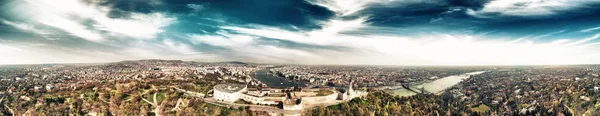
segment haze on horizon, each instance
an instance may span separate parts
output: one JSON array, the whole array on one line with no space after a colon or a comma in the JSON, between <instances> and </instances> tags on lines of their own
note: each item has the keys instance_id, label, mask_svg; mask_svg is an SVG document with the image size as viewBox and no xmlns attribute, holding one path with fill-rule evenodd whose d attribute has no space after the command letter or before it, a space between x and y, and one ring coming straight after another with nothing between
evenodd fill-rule
<instances>
[{"instance_id":1,"label":"haze on horizon","mask_svg":"<svg viewBox=\"0 0 600 116\"><path fill-rule=\"evenodd\" d=\"M543 65L566 64L600 64L600 0L473 0L469 1L453 0L260 0L194 0L182 1L160 0L63 0L59 1L37 0L1 0L0 5L0 64L91 63L146 59L166 59L207 62L216 61L236 61L266 63L301 64L418 65Z\"/></svg>"}]
</instances>

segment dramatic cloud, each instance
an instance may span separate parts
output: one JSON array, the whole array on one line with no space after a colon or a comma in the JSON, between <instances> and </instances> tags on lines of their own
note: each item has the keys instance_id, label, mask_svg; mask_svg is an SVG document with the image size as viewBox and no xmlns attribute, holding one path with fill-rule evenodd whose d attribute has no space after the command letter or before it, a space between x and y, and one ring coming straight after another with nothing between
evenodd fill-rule
<instances>
[{"instance_id":1,"label":"dramatic cloud","mask_svg":"<svg viewBox=\"0 0 600 116\"><path fill-rule=\"evenodd\" d=\"M183 0L179 1L159 0L92 0L88 1L74 0L51 1L43 0L8 0L0 2L0 55L0 64L62 63L106 62L141 59L174 59L200 61L229 61L233 60L268 63L317 64L406 65L500 65L581 64L600 63L600 29L599 25L600 0L474 0L470 1L454 0L279 0L251 0Z\"/></svg>"},{"instance_id":2,"label":"dramatic cloud","mask_svg":"<svg viewBox=\"0 0 600 116\"><path fill-rule=\"evenodd\" d=\"M231 27L224 27L239 33L256 36L293 41L294 42L318 45L339 46L363 50L373 53L378 53L379 55L371 55L363 59L368 64L378 64L380 60L390 58L404 58L402 64L417 65L424 63L424 62L442 65L464 65L487 64L491 65L514 64L578 64L593 61L592 56L597 57L598 51L594 50L600 48L586 43L599 37L596 35L583 39L577 39L573 42L558 40L550 42L544 42L504 40L496 40L480 36L470 35L460 35L438 34L433 33L429 35L424 35L418 38L412 37L372 35L354 35L340 34L341 29L336 32L332 32L324 31L330 28L340 28L335 26L341 26L349 30L360 28L356 28L348 27L348 22L353 23L351 20L340 25L333 25L327 26L322 30L307 32L294 32L277 29L270 27L247 28ZM358 56L365 53L354 51L344 51ZM248 43L251 39L244 42L221 42L220 46L226 43ZM247 46L244 44L230 45L233 46ZM236 40L236 37L229 37Z\"/></svg>"},{"instance_id":3,"label":"dramatic cloud","mask_svg":"<svg viewBox=\"0 0 600 116\"><path fill-rule=\"evenodd\" d=\"M200 10L204 9L204 6L203 5L191 4L187 4L187 8L188 7L192 9L196 12L200 11Z\"/></svg>"},{"instance_id":4,"label":"dramatic cloud","mask_svg":"<svg viewBox=\"0 0 600 116\"><path fill-rule=\"evenodd\" d=\"M590 0L492 0L484 5L484 7L478 10L469 9L467 13L474 16L479 17L502 16L543 16L554 15L560 13L567 12L574 9L586 9L588 4L596 4L600 3L600 1Z\"/></svg>"},{"instance_id":5,"label":"dramatic cloud","mask_svg":"<svg viewBox=\"0 0 600 116\"><path fill-rule=\"evenodd\" d=\"M9 21L5 20L0 20L0 22L4 23L5 24L9 25L22 30L25 31L31 32L37 34L41 34L41 35L50 33L43 30L40 30L36 28L32 25L31 24L19 23Z\"/></svg>"},{"instance_id":6,"label":"dramatic cloud","mask_svg":"<svg viewBox=\"0 0 600 116\"><path fill-rule=\"evenodd\" d=\"M17 5L11 7L17 10L24 11L28 11L25 13L14 14L18 17L24 17L26 22L22 23L28 23L39 24L56 28L69 33L72 35L88 40L98 42L104 41L107 37L102 35L104 35L103 31L125 35L133 38L146 39L150 39L154 38L156 34L163 32L161 28L168 25L176 19L170 18L162 14L158 13L143 14L137 13L132 13L131 17L126 19L115 19L107 17L108 15L108 10L104 7L87 5L76 0L67 0L59 2L55 2L42 0L27 0L25 1L18 1L12 2ZM31 26L14 25L17 22L3 21L4 22L18 27L17 28L30 30L38 33L41 32Z\"/></svg>"},{"instance_id":7,"label":"dramatic cloud","mask_svg":"<svg viewBox=\"0 0 600 116\"><path fill-rule=\"evenodd\" d=\"M595 28L590 28L579 31L581 32L590 32L595 31L600 29L600 27L593 27Z\"/></svg>"},{"instance_id":8,"label":"dramatic cloud","mask_svg":"<svg viewBox=\"0 0 600 116\"><path fill-rule=\"evenodd\" d=\"M170 24L174 21L174 18L170 18L166 17L162 14L158 13L144 14L139 14L135 13L131 15L131 19L110 19L106 17L99 17L94 19L99 23L93 26L98 29L115 33L123 34L134 38L147 39L151 39L155 38L156 34L162 33L163 31L161 28Z\"/></svg>"},{"instance_id":9,"label":"dramatic cloud","mask_svg":"<svg viewBox=\"0 0 600 116\"><path fill-rule=\"evenodd\" d=\"M353 13L363 9L370 3L379 2L379 1L372 0L374 1L366 0L309 0L310 3L318 5L328 8L330 10L334 11L340 15L345 16L345 15L349 15Z\"/></svg>"}]
</instances>

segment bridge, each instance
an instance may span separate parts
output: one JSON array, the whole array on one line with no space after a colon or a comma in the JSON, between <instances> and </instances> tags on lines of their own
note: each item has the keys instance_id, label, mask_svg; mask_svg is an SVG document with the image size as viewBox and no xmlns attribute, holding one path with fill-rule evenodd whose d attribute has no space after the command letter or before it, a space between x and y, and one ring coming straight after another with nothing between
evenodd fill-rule
<instances>
[{"instance_id":1,"label":"bridge","mask_svg":"<svg viewBox=\"0 0 600 116\"><path fill-rule=\"evenodd\" d=\"M401 86L406 89L413 92L421 94L425 94L432 93L428 91L423 88L424 87L418 88L414 86L412 87L411 88L410 83L402 83Z\"/></svg>"}]
</instances>

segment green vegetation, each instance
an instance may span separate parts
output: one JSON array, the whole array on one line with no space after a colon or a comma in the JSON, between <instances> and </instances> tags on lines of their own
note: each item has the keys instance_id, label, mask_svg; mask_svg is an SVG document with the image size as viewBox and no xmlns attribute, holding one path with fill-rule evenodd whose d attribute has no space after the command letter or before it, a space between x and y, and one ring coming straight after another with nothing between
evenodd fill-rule
<instances>
[{"instance_id":1,"label":"green vegetation","mask_svg":"<svg viewBox=\"0 0 600 116\"><path fill-rule=\"evenodd\" d=\"M251 103L241 99L238 100L233 103L242 104L253 104Z\"/></svg>"},{"instance_id":2,"label":"green vegetation","mask_svg":"<svg viewBox=\"0 0 600 116\"><path fill-rule=\"evenodd\" d=\"M68 96L59 95L53 94L49 94L51 95L44 95L44 100L48 103L64 103L66 98L68 98Z\"/></svg>"},{"instance_id":3,"label":"green vegetation","mask_svg":"<svg viewBox=\"0 0 600 116\"><path fill-rule=\"evenodd\" d=\"M182 89L196 92L201 93L207 94L207 92L211 90L213 87L213 85L212 84L204 83L199 83L193 84L195 83L191 83L187 84L179 85L178 87Z\"/></svg>"},{"instance_id":4,"label":"green vegetation","mask_svg":"<svg viewBox=\"0 0 600 116\"><path fill-rule=\"evenodd\" d=\"M331 106L325 108L321 107L314 110L307 111L305 115L311 116L334 115L357 116L373 115L380 116L410 115L424 116L424 115L428 116L445 115L449 114L452 115L459 115L473 113L470 109L464 102L456 101L449 99L443 99L450 96L446 95L422 94L408 97L393 96L382 91L373 91L365 98L360 98L354 99L349 102Z\"/></svg>"},{"instance_id":5,"label":"green vegetation","mask_svg":"<svg viewBox=\"0 0 600 116\"><path fill-rule=\"evenodd\" d=\"M165 92L157 92L156 95L157 93L156 98L157 102L159 103L163 101L166 97L164 93Z\"/></svg>"},{"instance_id":6,"label":"green vegetation","mask_svg":"<svg viewBox=\"0 0 600 116\"><path fill-rule=\"evenodd\" d=\"M472 110L476 112L483 112L481 113L489 111L489 107L488 106L484 104L481 104L476 107L473 107Z\"/></svg>"},{"instance_id":7,"label":"green vegetation","mask_svg":"<svg viewBox=\"0 0 600 116\"><path fill-rule=\"evenodd\" d=\"M56 115L65 114L76 115L97 114L98 116L121 115L129 116L146 115L155 115L159 114L164 115L189 116L189 115L226 116L239 116L258 115L259 112L253 112L249 111L245 108L226 108L203 102L202 98L187 96L166 85L154 87L152 83L126 82L115 83L99 85L95 85L97 89L73 90L64 90L53 92L41 92L28 95L14 95L10 94L1 97L3 102L0 106L0 115ZM199 87L202 88L209 88L207 87ZM156 94L156 100L154 97Z\"/></svg>"}]
</instances>

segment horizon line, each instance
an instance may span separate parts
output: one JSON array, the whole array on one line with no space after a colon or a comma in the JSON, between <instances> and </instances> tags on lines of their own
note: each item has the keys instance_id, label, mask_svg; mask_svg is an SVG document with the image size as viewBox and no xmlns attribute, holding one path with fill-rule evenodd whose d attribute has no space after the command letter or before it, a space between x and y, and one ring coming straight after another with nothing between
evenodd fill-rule
<instances>
[{"instance_id":1,"label":"horizon line","mask_svg":"<svg viewBox=\"0 0 600 116\"><path fill-rule=\"evenodd\" d=\"M600 65L600 64L591 63L587 64L530 64L463 64L465 65L457 64L431 64L413 65L391 64L325 64L327 63L321 64L312 64L290 63L268 63L260 62L238 61L234 60L224 61L203 61L183 60L178 60L178 61L191 62L209 63L230 62L238 62L254 64L273 65L305 65L320 66L318 65L325 66L380 66L387 67L385 66L394 67L476 67L481 66L492 67L497 66L501 67L506 66L571 66L592 65ZM13 64L0 64L0 66L12 66L35 65L66 65L87 64L104 64L121 62L126 61L135 61L154 60L158 60L167 61L172 60L177 61L176 59L139 59L137 60L125 60L105 62L74 62L52 63L35 63Z\"/></svg>"}]
</instances>

